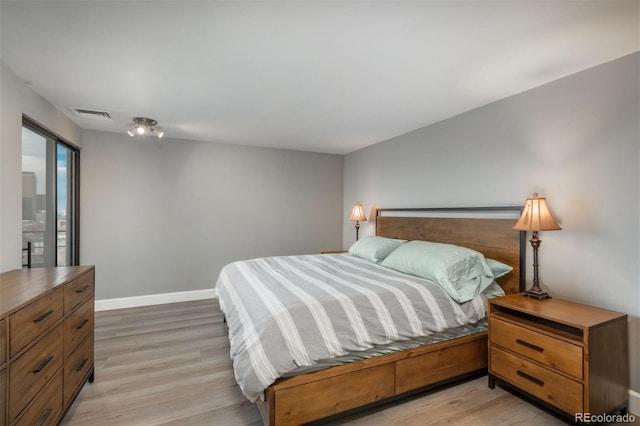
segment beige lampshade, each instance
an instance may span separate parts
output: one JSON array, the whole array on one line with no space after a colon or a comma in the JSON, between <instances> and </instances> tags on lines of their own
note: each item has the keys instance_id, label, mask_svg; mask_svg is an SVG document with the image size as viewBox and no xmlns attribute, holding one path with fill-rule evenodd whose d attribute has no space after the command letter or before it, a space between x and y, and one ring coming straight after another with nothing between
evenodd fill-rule
<instances>
[{"instance_id":1,"label":"beige lampshade","mask_svg":"<svg viewBox=\"0 0 640 426\"><path fill-rule=\"evenodd\" d=\"M358 201L354 206L351 213L349 220L352 221L365 221L367 220L365 215L364 214L362 206Z\"/></svg>"},{"instance_id":2,"label":"beige lampshade","mask_svg":"<svg viewBox=\"0 0 640 426\"><path fill-rule=\"evenodd\" d=\"M528 198L527 200L521 216L513 228L514 230L531 231L539 231L560 230L561 228L557 223L551 214L547 205L546 198L538 197L538 193L534 193L532 198Z\"/></svg>"}]
</instances>

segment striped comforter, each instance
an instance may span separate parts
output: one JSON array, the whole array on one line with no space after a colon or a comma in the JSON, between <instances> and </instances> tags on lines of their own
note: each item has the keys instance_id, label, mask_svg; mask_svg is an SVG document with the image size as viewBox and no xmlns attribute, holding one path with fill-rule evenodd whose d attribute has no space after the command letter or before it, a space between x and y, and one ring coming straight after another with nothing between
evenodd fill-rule
<instances>
[{"instance_id":1,"label":"striped comforter","mask_svg":"<svg viewBox=\"0 0 640 426\"><path fill-rule=\"evenodd\" d=\"M430 334L477 321L485 317L487 300L482 294L467 303L459 304L452 299L435 283L386 268L374 263L345 254L335 255L313 255L263 258L231 263L223 268L217 282L219 302L229 328L230 348L236 380L246 397L252 401L257 400L265 389L282 375L299 367L312 365L320 360L332 358L391 342Z\"/></svg>"}]
</instances>

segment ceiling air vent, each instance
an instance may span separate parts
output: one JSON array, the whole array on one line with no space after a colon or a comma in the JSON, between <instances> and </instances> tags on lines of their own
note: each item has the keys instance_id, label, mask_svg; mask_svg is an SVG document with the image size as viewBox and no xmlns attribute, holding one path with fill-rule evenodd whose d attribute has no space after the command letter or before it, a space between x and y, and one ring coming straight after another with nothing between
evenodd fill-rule
<instances>
[{"instance_id":1,"label":"ceiling air vent","mask_svg":"<svg viewBox=\"0 0 640 426\"><path fill-rule=\"evenodd\" d=\"M76 116L83 118L87 118L100 120L105 121L113 121L109 113L104 111L93 110L80 108L68 107L66 108Z\"/></svg>"}]
</instances>

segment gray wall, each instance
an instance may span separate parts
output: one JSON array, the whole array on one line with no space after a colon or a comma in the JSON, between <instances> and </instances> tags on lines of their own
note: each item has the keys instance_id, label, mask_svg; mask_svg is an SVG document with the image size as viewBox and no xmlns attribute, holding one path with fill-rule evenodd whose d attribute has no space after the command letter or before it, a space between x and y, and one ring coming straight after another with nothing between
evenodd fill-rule
<instances>
[{"instance_id":1,"label":"gray wall","mask_svg":"<svg viewBox=\"0 0 640 426\"><path fill-rule=\"evenodd\" d=\"M180 140L148 138L136 141L125 134L85 131L83 135L81 178L81 263L96 265L96 299L104 299L212 288L221 267L232 261L263 256L314 253L341 247L343 156L236 146Z\"/></svg>"},{"instance_id":2,"label":"gray wall","mask_svg":"<svg viewBox=\"0 0 640 426\"><path fill-rule=\"evenodd\" d=\"M21 268L22 226L22 180L21 176L22 156L22 113L27 115L76 146L81 147L81 130L60 111L37 94L2 64L0 64L0 220L0 272Z\"/></svg>"},{"instance_id":3,"label":"gray wall","mask_svg":"<svg viewBox=\"0 0 640 426\"><path fill-rule=\"evenodd\" d=\"M640 105L640 54L636 53L381 143L347 155L344 168L343 244L347 248L354 240L353 224L347 221L348 211L355 201L361 201L367 210L377 207L413 207L519 205L535 191L546 197L551 209L564 230L555 232L542 232L539 261L542 286L554 296L630 314L631 388L640 392L640 226ZM361 229L361 235L374 234L373 221L368 221ZM528 260L532 256L528 245Z\"/></svg>"}]
</instances>

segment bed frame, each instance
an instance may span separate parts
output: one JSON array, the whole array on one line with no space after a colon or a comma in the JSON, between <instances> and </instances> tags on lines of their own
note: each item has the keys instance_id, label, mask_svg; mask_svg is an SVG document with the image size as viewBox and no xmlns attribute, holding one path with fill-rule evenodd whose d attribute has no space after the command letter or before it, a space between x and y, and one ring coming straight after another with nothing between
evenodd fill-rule
<instances>
[{"instance_id":1,"label":"bed frame","mask_svg":"<svg viewBox=\"0 0 640 426\"><path fill-rule=\"evenodd\" d=\"M258 404L264 423L270 426L298 425L388 400L392 400L486 371L487 365L487 331L449 340L329 368L319 371L278 380L265 391L265 401ZM454 244L472 248L491 258L513 266L514 270L497 281L507 294L524 291L524 261L525 233L513 230L516 219L494 219L486 216L502 216L511 212L517 219L521 210L521 206L511 207L413 209L376 209L376 235L409 240L423 240ZM475 214L483 217L470 218ZM436 214L440 217L425 217Z\"/></svg>"}]
</instances>

